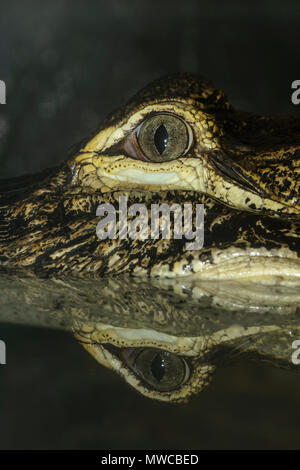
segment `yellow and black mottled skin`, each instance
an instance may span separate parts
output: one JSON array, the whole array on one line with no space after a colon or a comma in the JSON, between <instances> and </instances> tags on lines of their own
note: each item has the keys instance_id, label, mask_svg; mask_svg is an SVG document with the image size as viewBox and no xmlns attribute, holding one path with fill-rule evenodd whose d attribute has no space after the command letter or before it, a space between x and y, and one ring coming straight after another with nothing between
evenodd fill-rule
<instances>
[{"instance_id":1,"label":"yellow and black mottled skin","mask_svg":"<svg viewBox=\"0 0 300 470\"><path fill-rule=\"evenodd\" d=\"M204 195L193 192L180 192L172 191L148 193L140 191L116 192L102 194L72 187L69 182L66 168L45 172L33 178L19 178L14 181L9 180L7 189L2 185L1 202L0 235L0 261L2 270L30 270L40 275L57 275L61 273L94 273L100 276L111 274L128 273L132 275L159 276L171 276L176 262L179 267L179 275L187 275L194 272L193 266L195 262L204 268L215 263L211 252L217 253L229 249L246 253L255 250L265 250L269 256L289 253L289 258L296 261L300 259L299 230L299 222L286 219L259 215L229 208ZM99 220L96 216L96 209L100 203L113 203L118 211L118 199L120 194L128 194L128 204L139 202L145 204L150 209L151 203L203 203L205 208L205 240L203 249L198 251L185 251L186 240L151 240L133 240L129 239L98 240L96 233L96 226Z\"/></svg>"},{"instance_id":2,"label":"yellow and black mottled skin","mask_svg":"<svg viewBox=\"0 0 300 470\"><path fill-rule=\"evenodd\" d=\"M96 273L100 276L127 272L133 275L168 276L190 274L197 262L197 271L201 271L210 264L216 264L217 253L230 248L250 253L252 249L264 250L272 257L281 257L281 263L286 257L299 262L299 205L298 201L300 136L299 116L271 118L251 115L234 111L224 94L204 79L186 74L180 74L158 80L142 90L122 108L114 113L98 128L96 133L74 148L67 162L56 168L45 171L38 175L21 177L1 182L0 203L0 260L2 269L25 269L47 275L70 272L85 273ZM216 175L233 184L236 194L246 188L250 196L255 193L281 204L274 210L271 203L268 209L247 206L244 211L239 207L228 207L216 191L212 198L198 191L187 191L164 188L147 189L134 184L125 190L120 182L109 191L87 184L93 169L81 174L82 168L87 167L84 148L106 129L121 128L131 115L144 111L148 104L175 102L193 107L195 118L204 119L202 111L212 124L209 135L211 143L215 144L213 135L218 135L218 147L203 151L203 145L196 139L185 158L208 160ZM99 204L111 202L117 208L118 198L121 193L128 194L128 204L141 201L150 209L151 203L205 203L205 247L199 252L185 252L185 240L121 240L117 239L101 241L96 237L96 209ZM107 158L123 145L115 138L112 145L104 151ZM93 154L100 156L101 151L97 150ZM133 167L137 160L126 158L132 161Z\"/></svg>"}]
</instances>

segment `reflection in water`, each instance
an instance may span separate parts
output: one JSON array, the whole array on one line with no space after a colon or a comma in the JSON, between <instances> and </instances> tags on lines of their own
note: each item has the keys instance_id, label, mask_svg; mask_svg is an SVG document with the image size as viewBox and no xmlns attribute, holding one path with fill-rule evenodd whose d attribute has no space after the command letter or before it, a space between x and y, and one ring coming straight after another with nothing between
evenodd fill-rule
<instances>
[{"instance_id":1,"label":"reflection in water","mask_svg":"<svg viewBox=\"0 0 300 470\"><path fill-rule=\"evenodd\" d=\"M197 394L209 383L215 370L238 355L264 361L276 366L288 368L298 368L292 361L292 343L300 337L299 313L300 293L297 283L282 286L279 279L277 284L268 285L252 282L222 281L218 282L180 279L169 280L132 278L128 277L48 279L2 275L0 279L1 291L1 306L0 321L34 325L70 330L99 363L118 372L127 382L144 395L158 400L175 402L186 401L192 396Z\"/></svg>"}]
</instances>

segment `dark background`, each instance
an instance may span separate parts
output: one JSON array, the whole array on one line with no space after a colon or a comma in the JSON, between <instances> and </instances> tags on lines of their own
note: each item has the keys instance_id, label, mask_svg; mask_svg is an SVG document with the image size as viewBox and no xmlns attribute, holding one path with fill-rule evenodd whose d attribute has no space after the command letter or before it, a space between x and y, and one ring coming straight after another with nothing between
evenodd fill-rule
<instances>
[{"instance_id":1,"label":"dark background","mask_svg":"<svg viewBox=\"0 0 300 470\"><path fill-rule=\"evenodd\" d=\"M0 105L0 177L7 177L43 169L65 158L68 147L92 131L106 114L121 104L147 82L164 74L179 71L198 72L212 79L217 86L225 90L236 107L255 112L280 114L300 111L291 102L291 82L299 78L300 1L220 1L212 0L156 1L119 0L101 1L0 0L0 78L7 84L7 105ZM139 396L115 375L101 367L66 333L21 327L3 326L0 330L0 338L7 342L7 365L0 367L0 449L89 448L148 448L200 449L207 448L300 448L300 375L251 365L239 364L219 371L213 384L189 405L176 407L157 404Z\"/></svg>"}]
</instances>

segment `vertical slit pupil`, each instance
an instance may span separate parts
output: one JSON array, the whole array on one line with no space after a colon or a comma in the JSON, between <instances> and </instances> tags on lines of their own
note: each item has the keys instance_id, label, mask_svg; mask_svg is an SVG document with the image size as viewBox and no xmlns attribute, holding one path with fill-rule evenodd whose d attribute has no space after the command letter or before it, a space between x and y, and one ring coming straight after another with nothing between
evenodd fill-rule
<instances>
[{"instance_id":1,"label":"vertical slit pupil","mask_svg":"<svg viewBox=\"0 0 300 470\"><path fill-rule=\"evenodd\" d=\"M160 354L157 354L153 360L151 364L151 370L153 375L159 383L161 381L164 376L165 372L165 364L163 359Z\"/></svg>"},{"instance_id":2,"label":"vertical slit pupil","mask_svg":"<svg viewBox=\"0 0 300 470\"><path fill-rule=\"evenodd\" d=\"M168 134L167 130L163 124L161 124L157 129L154 136L154 141L157 151L161 154L163 153L167 145L168 141Z\"/></svg>"}]
</instances>

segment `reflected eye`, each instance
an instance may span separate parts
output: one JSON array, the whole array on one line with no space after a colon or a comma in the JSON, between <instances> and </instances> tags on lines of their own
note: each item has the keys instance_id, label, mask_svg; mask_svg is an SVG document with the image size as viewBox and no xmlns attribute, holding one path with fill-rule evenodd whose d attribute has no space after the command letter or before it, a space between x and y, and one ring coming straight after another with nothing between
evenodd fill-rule
<instances>
[{"instance_id":1,"label":"reflected eye","mask_svg":"<svg viewBox=\"0 0 300 470\"><path fill-rule=\"evenodd\" d=\"M160 391L169 391L177 388L183 384L189 377L189 367L184 359L171 353L164 351L148 348L150 349L142 349L135 357L131 365L131 367L150 387Z\"/></svg>"},{"instance_id":2,"label":"reflected eye","mask_svg":"<svg viewBox=\"0 0 300 470\"><path fill-rule=\"evenodd\" d=\"M136 129L134 136L135 141L131 141L126 144L126 149L132 158L139 158L157 162L169 161L183 156L190 148L192 141L192 132L189 126L186 125L182 119L170 114L162 113L151 116L146 120Z\"/></svg>"}]
</instances>

